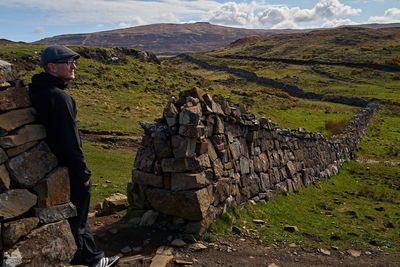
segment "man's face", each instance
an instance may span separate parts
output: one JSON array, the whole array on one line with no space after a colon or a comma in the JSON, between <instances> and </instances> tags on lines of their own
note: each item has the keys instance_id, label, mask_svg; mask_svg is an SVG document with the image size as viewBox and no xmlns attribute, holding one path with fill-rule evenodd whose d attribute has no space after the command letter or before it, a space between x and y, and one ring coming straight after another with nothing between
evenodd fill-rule
<instances>
[{"instance_id":1,"label":"man's face","mask_svg":"<svg viewBox=\"0 0 400 267\"><path fill-rule=\"evenodd\" d=\"M76 62L73 58L65 60L54 63L50 63L48 64L51 74L55 76L60 78L66 82L67 82L74 79L75 77Z\"/></svg>"}]
</instances>

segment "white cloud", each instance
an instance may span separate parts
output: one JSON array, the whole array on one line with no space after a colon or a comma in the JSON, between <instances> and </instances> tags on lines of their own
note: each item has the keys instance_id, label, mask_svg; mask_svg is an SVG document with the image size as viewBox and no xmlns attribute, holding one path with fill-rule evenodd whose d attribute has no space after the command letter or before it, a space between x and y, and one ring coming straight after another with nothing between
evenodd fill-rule
<instances>
[{"instance_id":1,"label":"white cloud","mask_svg":"<svg viewBox=\"0 0 400 267\"><path fill-rule=\"evenodd\" d=\"M318 20L322 19L326 19L334 16L345 15L358 15L361 13L361 9L355 9L349 6L347 6L339 2L339 0L322 0L316 4L314 8L310 10L308 9L294 9L293 11L294 21L299 22L309 22Z\"/></svg>"},{"instance_id":2,"label":"white cloud","mask_svg":"<svg viewBox=\"0 0 400 267\"><path fill-rule=\"evenodd\" d=\"M390 8L385 11L383 16L374 16L369 18L367 22L370 23L389 23L400 22L400 9L398 8Z\"/></svg>"},{"instance_id":3,"label":"white cloud","mask_svg":"<svg viewBox=\"0 0 400 267\"><path fill-rule=\"evenodd\" d=\"M354 22L349 19L333 19L333 20L325 22L321 27L324 28L332 28L347 25L353 25L360 24L355 22Z\"/></svg>"},{"instance_id":4,"label":"white cloud","mask_svg":"<svg viewBox=\"0 0 400 267\"><path fill-rule=\"evenodd\" d=\"M260 23L264 25L271 24L273 25L281 23L288 20L290 17L291 13L290 9L286 6L281 6L283 7L273 7L265 9L263 12L259 12L257 16Z\"/></svg>"},{"instance_id":5,"label":"white cloud","mask_svg":"<svg viewBox=\"0 0 400 267\"><path fill-rule=\"evenodd\" d=\"M39 34L43 33L44 32L44 28L42 27L39 27L35 28L32 32L32 33Z\"/></svg>"},{"instance_id":6,"label":"white cloud","mask_svg":"<svg viewBox=\"0 0 400 267\"><path fill-rule=\"evenodd\" d=\"M194 1L190 0L160 0L162 1L153 0L149 1L145 0L116 0L112 1L100 0L71 0L67 1L41 0L15 0L11 1L5 0L0 0L0 6L19 8L32 8L46 12L49 14L45 23L53 25L62 25L82 23L99 23L103 24L110 23L118 23L123 22L129 24L133 14L138 14L142 18L151 23L160 22L181 21L186 19L191 16L200 17L204 16L208 11L220 5L217 1L205 0L198 0Z\"/></svg>"},{"instance_id":7,"label":"white cloud","mask_svg":"<svg viewBox=\"0 0 400 267\"><path fill-rule=\"evenodd\" d=\"M210 22L227 25L237 25L251 27L267 26L273 28L299 28L298 24L323 21L333 17L347 15L358 15L361 13L361 9L355 9L350 6L342 4L339 0L321 0L311 9L302 9L299 7L289 7L286 5L269 5L252 2L251 4L230 2L222 4L210 12L207 18Z\"/></svg>"},{"instance_id":8,"label":"white cloud","mask_svg":"<svg viewBox=\"0 0 400 267\"><path fill-rule=\"evenodd\" d=\"M253 24L255 20L254 11L254 4L248 4L244 3L238 4L234 2L228 2L209 12L208 19L206 19L212 23L241 26Z\"/></svg>"}]
</instances>

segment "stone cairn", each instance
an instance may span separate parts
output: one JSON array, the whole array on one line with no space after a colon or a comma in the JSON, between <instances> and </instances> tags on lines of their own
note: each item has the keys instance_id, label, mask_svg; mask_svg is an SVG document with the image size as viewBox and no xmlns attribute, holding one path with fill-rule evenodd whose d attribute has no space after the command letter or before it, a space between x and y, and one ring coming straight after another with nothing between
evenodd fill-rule
<instances>
[{"instance_id":1,"label":"stone cairn","mask_svg":"<svg viewBox=\"0 0 400 267\"><path fill-rule=\"evenodd\" d=\"M28 90L23 81L15 79L16 75L11 64L0 60L0 223L0 248L2 252L0 263L3 267L20 266L63 266L70 262L76 250L75 242L68 223L66 219L76 215L76 209L70 201L69 182L67 168L57 166L57 159L43 140L47 136L44 126L36 123L37 115L29 99Z\"/></svg>"},{"instance_id":2,"label":"stone cairn","mask_svg":"<svg viewBox=\"0 0 400 267\"><path fill-rule=\"evenodd\" d=\"M246 110L242 104L232 105L221 96L211 96L200 89L194 89L182 92L177 100L172 97L165 108L162 118L153 123L140 122L145 134L135 159L132 180L128 185L129 215L138 218L141 225L146 225L146 218L151 217L154 224L158 215L159 226L163 227L167 222L170 227L175 227L189 234L203 235L211 221L233 206L249 201L254 202L271 200L281 191L290 192L337 174L345 160L353 157L360 141L371 119L378 110L378 104L372 103L352 118L342 133L329 139L316 132L310 132L300 128L296 130L284 129L265 118L257 118Z\"/></svg>"}]
</instances>

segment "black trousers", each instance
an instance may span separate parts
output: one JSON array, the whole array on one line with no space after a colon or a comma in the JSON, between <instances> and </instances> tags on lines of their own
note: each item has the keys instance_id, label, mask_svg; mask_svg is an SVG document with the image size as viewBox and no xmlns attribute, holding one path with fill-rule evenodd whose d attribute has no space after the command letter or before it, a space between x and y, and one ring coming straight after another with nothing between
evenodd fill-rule
<instances>
[{"instance_id":1,"label":"black trousers","mask_svg":"<svg viewBox=\"0 0 400 267\"><path fill-rule=\"evenodd\" d=\"M74 258L71 263L75 265L83 264L84 265L93 266L104 256L103 252L98 250L95 243L91 230L88 223L88 216L91 194L91 183L87 187L82 183L80 181L76 182L71 177L70 180L71 194L70 198L71 202L76 206L77 210L77 216L69 219L68 221L78 249L74 256Z\"/></svg>"}]
</instances>

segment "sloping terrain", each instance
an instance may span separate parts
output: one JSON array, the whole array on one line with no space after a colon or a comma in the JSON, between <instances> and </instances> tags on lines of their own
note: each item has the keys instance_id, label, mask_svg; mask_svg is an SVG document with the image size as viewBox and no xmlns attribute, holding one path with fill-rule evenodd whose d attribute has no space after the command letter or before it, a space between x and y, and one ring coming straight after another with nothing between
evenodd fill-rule
<instances>
[{"instance_id":1,"label":"sloping terrain","mask_svg":"<svg viewBox=\"0 0 400 267\"><path fill-rule=\"evenodd\" d=\"M305 91L327 95L343 95L351 97L358 97L392 99L398 99L400 75L400 28L369 29L357 27L344 27L344 28L293 34L245 37L223 48L204 53L198 53L193 57L212 64L242 69L253 72L260 77L266 77L288 85L295 85Z\"/></svg>"},{"instance_id":2,"label":"sloping terrain","mask_svg":"<svg viewBox=\"0 0 400 267\"><path fill-rule=\"evenodd\" d=\"M247 69L260 75L297 85L307 91L354 96L373 97L380 100L380 109L362 140L355 160L346 164L338 176L295 193L286 193L265 205L260 203L255 206L247 205L228 213L214 224L202 242L208 247L198 253L188 246L174 251L175 258L191 261L196 258L195 266L233 266L237 263L248 266L260 266L274 263L280 266L309 266L310 262L316 265L372 266L376 265L397 266L399 261L400 195L399 179L400 171L400 80L397 73L371 69L317 64L311 65L297 65L279 62L225 58L224 49L194 56L211 63ZM160 117L170 95L178 96L179 92L197 86L212 94L220 94L236 103L244 103L249 111L256 115L270 118L284 127L295 129L301 127L328 135L332 134L331 121L341 126L358 111L359 107L293 98L283 92L256 83L223 71L212 71L179 58L173 58L156 63L147 62L130 54L116 62L100 62L89 56L80 59L77 71L77 78L68 89L77 101L79 126L87 135L107 134L107 138L91 138L83 143L86 158L93 174L93 206L113 192L126 193L126 183L131 180L131 173L136 152L111 143L118 139L112 136L142 136L138 121L151 121ZM155 231L137 228L132 221L111 216L91 218L99 245L109 255L120 252L122 248L128 247L133 249L124 256L139 254L154 256L158 245L170 245L170 240L183 236L170 233L160 235ZM28 81L33 74L39 72L40 52L44 46L34 45L0 45L0 58L14 63L20 72L20 77ZM379 57L388 51L382 47L390 48L391 57L398 56L398 34L387 29L384 36L393 35L395 39L381 38L377 35L346 48L360 51L361 59L385 62ZM287 53L293 58L304 60L302 52L308 54L313 45L319 45L317 40L307 40L295 35L296 45ZM342 46L332 41L340 31L325 32L326 39L320 39L328 49L342 50ZM292 40L280 41L288 35L281 35L268 44L278 51ZM236 47L236 55L261 56L252 53L250 48L245 52ZM286 224L297 226L298 231L292 233L284 230ZM349 248L362 252L360 257L351 256ZM376 46L370 51L361 51L360 47ZM346 40L358 39L349 33ZM268 50L259 42L259 51ZM110 52L105 54L113 55L113 49L101 48ZM345 60L353 58L350 51ZM86 48L93 52L100 48ZM78 51L81 47L70 47Z\"/></svg>"},{"instance_id":3,"label":"sloping terrain","mask_svg":"<svg viewBox=\"0 0 400 267\"><path fill-rule=\"evenodd\" d=\"M291 32L296 32L299 30L272 30L235 28L215 25L203 22L198 23L176 24L155 24L115 30L92 33L78 34L67 34L43 39L34 43L39 44L59 44L70 45L99 46L114 47L119 46L135 48L150 51L158 55L176 55L182 53L188 53L211 50L215 48L224 46L242 37L252 35L269 34Z\"/></svg>"},{"instance_id":4,"label":"sloping terrain","mask_svg":"<svg viewBox=\"0 0 400 267\"><path fill-rule=\"evenodd\" d=\"M327 62L355 63L364 62L384 64L390 64L391 60L395 61L399 59L400 51L400 27L373 29L357 27L344 27L334 29L313 31L305 33L296 33L283 35L261 36L252 36L243 38L227 46L208 53L207 54L211 56L232 56L251 57L261 59L288 59L309 60Z\"/></svg>"},{"instance_id":5,"label":"sloping terrain","mask_svg":"<svg viewBox=\"0 0 400 267\"><path fill-rule=\"evenodd\" d=\"M147 25L101 32L76 34L67 34L47 38L34 42L36 44L59 44L81 46L94 46L117 47L117 46L135 48L152 52L158 55L176 55L182 53L189 53L207 51L227 45L232 42L243 37L251 35L267 35L287 33L307 32L311 29L295 30L288 29L280 30L250 29L228 27L216 25L204 22L196 23L174 24L157 24ZM374 28L388 27L389 25L375 24L377 25L363 25L363 27L376 27Z\"/></svg>"}]
</instances>

